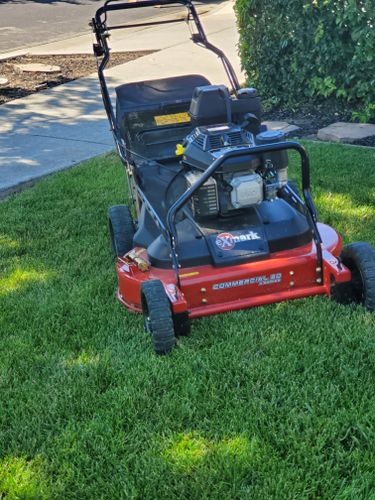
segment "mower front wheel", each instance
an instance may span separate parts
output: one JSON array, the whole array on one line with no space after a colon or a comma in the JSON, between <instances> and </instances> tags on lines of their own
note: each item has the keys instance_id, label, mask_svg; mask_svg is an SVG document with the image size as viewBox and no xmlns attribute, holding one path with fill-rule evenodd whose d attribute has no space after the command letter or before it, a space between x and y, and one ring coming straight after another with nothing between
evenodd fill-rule
<instances>
[{"instance_id":1,"label":"mower front wheel","mask_svg":"<svg viewBox=\"0 0 375 500\"><path fill-rule=\"evenodd\" d=\"M112 248L115 257L122 257L133 248L133 240L135 232L135 226L129 207L126 205L117 205L109 208L108 213L108 220L109 230Z\"/></svg>"},{"instance_id":2,"label":"mower front wheel","mask_svg":"<svg viewBox=\"0 0 375 500\"><path fill-rule=\"evenodd\" d=\"M176 343L172 313L170 303L163 286L161 280L150 280L142 283L141 288L141 301L145 331L151 334L154 349L157 354L167 354L172 350Z\"/></svg>"},{"instance_id":3,"label":"mower front wheel","mask_svg":"<svg viewBox=\"0 0 375 500\"><path fill-rule=\"evenodd\" d=\"M332 290L332 297L341 304L356 303L362 304L368 311L375 312L375 251L368 243L362 242L356 242L343 247L340 258L344 265L351 271L352 277L350 282L335 285Z\"/></svg>"}]
</instances>

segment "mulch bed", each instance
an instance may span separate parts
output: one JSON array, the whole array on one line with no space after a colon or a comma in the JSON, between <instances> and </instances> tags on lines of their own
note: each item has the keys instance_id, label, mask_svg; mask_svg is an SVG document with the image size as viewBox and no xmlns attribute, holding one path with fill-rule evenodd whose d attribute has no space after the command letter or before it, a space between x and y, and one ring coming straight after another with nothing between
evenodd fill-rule
<instances>
[{"instance_id":1,"label":"mulch bed","mask_svg":"<svg viewBox=\"0 0 375 500\"><path fill-rule=\"evenodd\" d=\"M15 99L21 98L45 89L60 85L68 82L89 75L97 70L96 61L94 55L82 54L74 55L29 55L17 57L0 62L0 77L4 77L8 79L8 84L0 86L0 105ZM23 72L13 66L19 64L28 64L30 63L39 63L58 66L62 69L60 73L37 73ZM154 52L155 51L141 51L137 52L120 52L111 54L110 61L107 68L122 64Z\"/></svg>"},{"instance_id":2,"label":"mulch bed","mask_svg":"<svg viewBox=\"0 0 375 500\"><path fill-rule=\"evenodd\" d=\"M297 109L283 109L277 108L263 113L262 120L280 121L284 121L300 127L300 130L292 133L291 136L299 138L317 139L318 130L336 122L352 122L352 110L346 110L333 101L328 101L315 107L301 107ZM352 144L357 145L375 147L375 137L357 141Z\"/></svg>"}]
</instances>

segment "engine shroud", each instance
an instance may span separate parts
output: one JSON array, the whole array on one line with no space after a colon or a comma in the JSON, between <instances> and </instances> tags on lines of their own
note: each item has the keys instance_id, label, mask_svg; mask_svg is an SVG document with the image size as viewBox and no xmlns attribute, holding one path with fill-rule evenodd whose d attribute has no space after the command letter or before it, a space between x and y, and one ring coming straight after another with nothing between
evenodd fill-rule
<instances>
[{"instance_id":1,"label":"engine shroud","mask_svg":"<svg viewBox=\"0 0 375 500\"><path fill-rule=\"evenodd\" d=\"M236 148L251 147L255 145L254 135L237 125L229 124L220 124L214 126L196 127L187 137L185 141L185 149L183 157L183 163L189 166L202 171L207 169L216 159L228 150L234 151ZM261 165L260 158L250 154L248 157L240 158L235 158L235 161L227 159L216 173L220 173L249 170L254 170Z\"/></svg>"},{"instance_id":2,"label":"engine shroud","mask_svg":"<svg viewBox=\"0 0 375 500\"><path fill-rule=\"evenodd\" d=\"M248 208L259 204L266 200L276 199L278 189L287 183L287 160L285 163L285 157L264 155L255 155L250 149L257 144L257 139L262 143L268 140L273 141L282 139L284 134L264 133L254 137L254 135L241 126L232 124L218 124L220 125L196 127L186 138L183 159L183 163L190 171L185 175L188 187L198 180L202 171L206 170L213 162L229 150L233 152L240 147L242 156L228 158L216 172L193 196L191 206L194 217L198 220L207 217L226 215L235 210ZM243 150L249 147L249 153L244 155Z\"/></svg>"}]
</instances>

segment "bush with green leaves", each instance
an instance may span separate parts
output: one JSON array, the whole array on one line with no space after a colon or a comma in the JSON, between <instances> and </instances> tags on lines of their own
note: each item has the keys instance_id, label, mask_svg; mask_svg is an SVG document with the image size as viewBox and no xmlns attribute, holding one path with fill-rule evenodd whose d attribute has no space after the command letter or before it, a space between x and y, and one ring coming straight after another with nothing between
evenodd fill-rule
<instances>
[{"instance_id":1,"label":"bush with green leaves","mask_svg":"<svg viewBox=\"0 0 375 500\"><path fill-rule=\"evenodd\" d=\"M353 109L357 110L356 118L363 122L375 117L375 0L236 0L236 9L240 35L240 52L243 66L247 74L249 83L256 86L264 97L276 104L285 105L315 103L327 98L337 98Z\"/></svg>"}]
</instances>

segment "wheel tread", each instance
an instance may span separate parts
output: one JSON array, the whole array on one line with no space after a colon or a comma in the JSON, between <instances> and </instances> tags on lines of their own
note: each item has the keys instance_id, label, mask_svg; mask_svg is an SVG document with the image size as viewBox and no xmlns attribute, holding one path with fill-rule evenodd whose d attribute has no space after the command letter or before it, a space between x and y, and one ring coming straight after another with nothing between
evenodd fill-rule
<instances>
[{"instance_id":1,"label":"wheel tread","mask_svg":"<svg viewBox=\"0 0 375 500\"><path fill-rule=\"evenodd\" d=\"M343 263L351 270L357 269L360 273L362 279L363 293L363 298L362 302L365 308L373 312L375 311L375 250L367 242L355 242L344 247L340 256ZM337 290L334 295L339 302L346 303L355 299L354 289L349 290L344 287L336 286Z\"/></svg>"},{"instance_id":2,"label":"wheel tread","mask_svg":"<svg viewBox=\"0 0 375 500\"><path fill-rule=\"evenodd\" d=\"M143 283L141 287L141 296L143 295L142 303L147 302L148 312L150 318L152 334L152 338L154 349L157 354L166 354L170 352L176 343L173 324L172 313L168 299L163 286L160 280L150 280ZM144 314L148 313L144 309Z\"/></svg>"},{"instance_id":3,"label":"wheel tread","mask_svg":"<svg viewBox=\"0 0 375 500\"><path fill-rule=\"evenodd\" d=\"M110 233L113 251L116 256L122 256L124 255L133 248L133 240L135 232L135 226L130 209L127 205L116 205L109 208L108 213L108 217L110 228Z\"/></svg>"}]
</instances>

